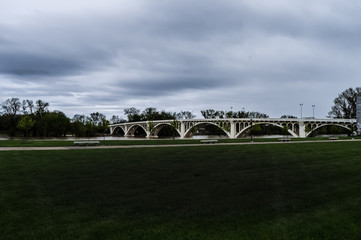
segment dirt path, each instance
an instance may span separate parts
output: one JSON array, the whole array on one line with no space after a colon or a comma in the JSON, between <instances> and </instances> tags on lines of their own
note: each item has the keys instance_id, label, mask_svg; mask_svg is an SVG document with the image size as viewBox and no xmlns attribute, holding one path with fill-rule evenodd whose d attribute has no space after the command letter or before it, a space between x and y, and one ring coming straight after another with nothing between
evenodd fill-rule
<instances>
[{"instance_id":1,"label":"dirt path","mask_svg":"<svg viewBox=\"0 0 361 240\"><path fill-rule=\"evenodd\" d=\"M314 143L331 142L335 143L340 142L360 142L361 139L355 139L353 140L329 140L307 141L301 141L279 142L257 142L235 143L227 143L205 144L181 144L159 145L128 145L106 146L76 146L54 147L0 147L0 151L31 151L52 150L79 150L102 149L118 149L141 148L151 148L186 147L201 147L224 146L247 145L253 145L276 144L295 144Z\"/></svg>"}]
</instances>

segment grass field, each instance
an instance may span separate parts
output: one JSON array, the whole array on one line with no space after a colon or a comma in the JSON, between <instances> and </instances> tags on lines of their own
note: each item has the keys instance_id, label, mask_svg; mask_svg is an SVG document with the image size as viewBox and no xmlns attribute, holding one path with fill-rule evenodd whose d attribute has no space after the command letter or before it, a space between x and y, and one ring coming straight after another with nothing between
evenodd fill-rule
<instances>
[{"instance_id":1,"label":"grass field","mask_svg":"<svg viewBox=\"0 0 361 240\"><path fill-rule=\"evenodd\" d=\"M195 144L200 143L200 139L178 139L174 140L164 139L147 139L143 139L129 140L100 140L100 145L110 146L111 145L161 145L168 144L166 145L175 144ZM66 146L74 146L74 141L68 140L50 140L32 139L30 140L0 140L0 147L43 147ZM250 138L240 138L236 139L218 139L218 143L235 143L250 142ZM328 140L328 138L323 137L313 137L311 138L292 138L291 141L309 141ZM279 142L278 138L259 138L255 137L253 142ZM340 141L341 140L351 139L351 137L339 137ZM361 137L355 137L355 139L361 139Z\"/></svg>"},{"instance_id":2,"label":"grass field","mask_svg":"<svg viewBox=\"0 0 361 240\"><path fill-rule=\"evenodd\" d=\"M113 149L50 151L0 152L0 239L168 239L238 239L361 239L361 142L334 142L327 143L227 146L182 147L139 149Z\"/></svg>"}]
</instances>

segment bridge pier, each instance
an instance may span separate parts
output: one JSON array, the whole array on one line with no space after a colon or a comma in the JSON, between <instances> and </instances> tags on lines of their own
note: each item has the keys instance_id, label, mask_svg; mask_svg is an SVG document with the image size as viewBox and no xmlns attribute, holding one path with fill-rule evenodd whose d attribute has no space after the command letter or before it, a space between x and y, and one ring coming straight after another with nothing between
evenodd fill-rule
<instances>
[{"instance_id":1,"label":"bridge pier","mask_svg":"<svg viewBox=\"0 0 361 240\"><path fill-rule=\"evenodd\" d=\"M306 138L306 133L305 129L306 130L304 122L300 121L299 124L299 138Z\"/></svg>"},{"instance_id":2,"label":"bridge pier","mask_svg":"<svg viewBox=\"0 0 361 240\"><path fill-rule=\"evenodd\" d=\"M357 99L356 108L356 127L357 135L361 135L361 97L360 95Z\"/></svg>"},{"instance_id":3,"label":"bridge pier","mask_svg":"<svg viewBox=\"0 0 361 240\"><path fill-rule=\"evenodd\" d=\"M181 122L180 125L180 138L183 139L184 139L185 135L185 122Z\"/></svg>"},{"instance_id":4,"label":"bridge pier","mask_svg":"<svg viewBox=\"0 0 361 240\"><path fill-rule=\"evenodd\" d=\"M237 134L236 133L236 124L232 119L230 122L230 137L231 139L235 139Z\"/></svg>"}]
</instances>

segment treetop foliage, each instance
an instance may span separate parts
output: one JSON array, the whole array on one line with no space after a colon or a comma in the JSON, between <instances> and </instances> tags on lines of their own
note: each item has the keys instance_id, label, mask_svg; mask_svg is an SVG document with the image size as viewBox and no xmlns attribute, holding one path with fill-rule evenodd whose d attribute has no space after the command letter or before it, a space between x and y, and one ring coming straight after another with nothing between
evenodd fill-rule
<instances>
[{"instance_id":1,"label":"treetop foliage","mask_svg":"<svg viewBox=\"0 0 361 240\"><path fill-rule=\"evenodd\" d=\"M201 111L202 116L207 119L215 119L220 118L218 119L229 118L251 118L249 117L256 118L266 118L270 117L266 114L258 112L254 112L236 111L223 111L211 109L207 109Z\"/></svg>"},{"instance_id":2,"label":"treetop foliage","mask_svg":"<svg viewBox=\"0 0 361 240\"><path fill-rule=\"evenodd\" d=\"M0 116L0 131L7 131L10 136L18 135L21 133L25 137L31 136L32 137L57 137L66 136L66 134L70 132L76 136L93 136L97 134L103 133L107 130L109 123L103 114L97 112L89 115L91 116L75 115L73 119L69 119L63 112L57 110L50 112L48 108L50 104L49 103L39 99L35 103L31 100L24 100L22 101L18 98L10 98L1 104L2 113Z\"/></svg>"},{"instance_id":3,"label":"treetop foliage","mask_svg":"<svg viewBox=\"0 0 361 240\"><path fill-rule=\"evenodd\" d=\"M351 88L349 88L344 91L337 96L334 100L334 104L331 108L331 110L329 113L329 117L336 118L343 118L347 119L356 118L356 105L357 97L361 96L361 87L356 87L355 89Z\"/></svg>"}]
</instances>

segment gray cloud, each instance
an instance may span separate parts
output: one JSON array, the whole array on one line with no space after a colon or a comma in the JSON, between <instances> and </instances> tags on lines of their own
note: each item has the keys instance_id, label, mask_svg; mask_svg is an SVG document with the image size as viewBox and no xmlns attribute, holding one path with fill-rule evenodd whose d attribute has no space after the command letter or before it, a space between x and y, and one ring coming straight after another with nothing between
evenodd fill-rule
<instances>
[{"instance_id":1,"label":"gray cloud","mask_svg":"<svg viewBox=\"0 0 361 240\"><path fill-rule=\"evenodd\" d=\"M111 114L121 114L122 108L134 106L142 109L151 105L163 109L177 111L188 109L195 111L208 107L219 109L242 109L262 111L276 117L285 114L298 114L299 103L303 102L305 106L316 104L319 117L325 117L335 96L346 88L358 86L361 72L358 63L360 54L361 22L357 20L361 5L357 3L333 1L319 1L308 3L297 1L290 3L282 0L272 1L164 1L110 1L106 3L96 1L71 3L67 1L55 6L41 0L20 1L14 0L13 4L0 8L3 20L0 24L0 98L4 101L7 97L41 98L70 115L77 113L88 113L94 110Z\"/></svg>"}]
</instances>

